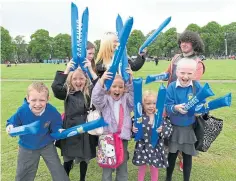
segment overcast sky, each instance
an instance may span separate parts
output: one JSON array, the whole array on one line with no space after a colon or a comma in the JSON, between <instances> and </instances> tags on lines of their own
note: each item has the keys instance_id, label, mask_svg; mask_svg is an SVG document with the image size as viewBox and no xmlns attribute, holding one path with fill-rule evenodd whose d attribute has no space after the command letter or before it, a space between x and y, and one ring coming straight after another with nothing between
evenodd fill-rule
<instances>
[{"instance_id":1,"label":"overcast sky","mask_svg":"<svg viewBox=\"0 0 236 181\"><path fill-rule=\"evenodd\" d=\"M222 25L228 24L232 22L236 22L236 0L78 0L73 2L77 3L80 18L83 11L86 6L89 8L89 26L88 39L92 41L100 39L104 32L109 31L115 31L115 22L117 14L119 13L124 21L130 16L134 16L134 22L133 29L141 30L145 35L150 31L157 28L167 17L171 16L172 20L168 26L163 31L175 26L180 34L190 23L194 23L203 26L211 21L215 21ZM59 33L66 33L70 34L71 30L70 19L70 13L71 1L67 0L40 0L20 0L16 1L8 0L0 0L1 4L0 8L1 14L1 26L9 30L11 36L24 35L26 40L30 41L30 35L40 28L48 30L51 36L55 36Z\"/></svg>"}]
</instances>

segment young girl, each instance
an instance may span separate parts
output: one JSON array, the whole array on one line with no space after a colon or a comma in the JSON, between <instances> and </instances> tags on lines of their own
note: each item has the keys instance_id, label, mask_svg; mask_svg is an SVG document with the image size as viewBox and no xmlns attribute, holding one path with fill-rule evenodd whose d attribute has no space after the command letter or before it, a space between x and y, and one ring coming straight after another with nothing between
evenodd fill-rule
<instances>
[{"instance_id":1,"label":"young girl","mask_svg":"<svg viewBox=\"0 0 236 181\"><path fill-rule=\"evenodd\" d=\"M176 71L177 81L172 82L167 88L166 99L166 103L165 105L167 113L173 126L173 133L169 141L169 152L168 157L169 167L167 168L167 172L166 181L171 181L178 152L182 152L183 158L183 173L184 181L189 181L190 179L192 164L192 156L198 155L194 145L197 140L196 136L194 132L193 125L195 121L195 117L187 114L187 112L184 108L186 103L195 95L201 90L201 85L197 82L191 81L195 78L195 74L197 69L197 63L194 59L186 58L182 58L177 65Z\"/></svg>"},{"instance_id":2,"label":"young girl","mask_svg":"<svg viewBox=\"0 0 236 181\"><path fill-rule=\"evenodd\" d=\"M138 181L144 181L147 164L148 165L150 166L151 180L152 181L157 181L158 179L158 168L164 168L168 167L167 154L166 152L165 154L164 143L164 138L166 138L170 136L172 131L172 127L169 121L164 120L161 126L156 130L159 134L159 141L156 147L154 149L151 143L152 128L155 117L156 107L156 94L150 91L145 91L143 95L143 102L144 114L142 115L143 131L143 139L137 141L135 148L133 159L132 161L134 165L139 166L138 173ZM135 134L138 130L134 125L132 129Z\"/></svg>"},{"instance_id":3,"label":"young girl","mask_svg":"<svg viewBox=\"0 0 236 181\"><path fill-rule=\"evenodd\" d=\"M111 78L111 73L106 71L96 84L93 90L92 95L92 101L94 105L97 109L101 111L105 121L109 124L107 127L104 127L104 134L112 133L116 133L118 131L118 127L120 116L124 117L123 118L123 123L121 127L120 137L122 140L124 148L124 161L116 170L116 181L128 181L127 163L128 157L128 153L127 149L128 145L128 142L131 138L131 118L130 114L133 109L133 93L132 76L130 76L130 82L125 85L123 80L120 75L116 75L113 83L108 93L104 87L104 81ZM103 168L102 181L112 181L112 174L113 168ZM120 115L123 109L124 114ZM131 74L130 70L126 71Z\"/></svg>"},{"instance_id":4,"label":"young girl","mask_svg":"<svg viewBox=\"0 0 236 181\"><path fill-rule=\"evenodd\" d=\"M57 71L52 87L53 93L57 99L64 100L65 114L63 121L63 128L66 129L81 124L86 123L87 116L87 112L89 108L90 102L90 96L89 83L90 81L81 69L79 68L74 71L69 72L74 65L73 61L70 61L67 66L66 70L63 72ZM59 145L61 149L61 154L63 155L64 163L64 167L68 175L69 175L71 168L72 170L73 161L75 160L80 163L80 181L84 181L85 179L88 164L89 160L90 160L96 156L97 137L87 134L89 133L84 133L66 139L60 140Z\"/></svg>"}]
</instances>

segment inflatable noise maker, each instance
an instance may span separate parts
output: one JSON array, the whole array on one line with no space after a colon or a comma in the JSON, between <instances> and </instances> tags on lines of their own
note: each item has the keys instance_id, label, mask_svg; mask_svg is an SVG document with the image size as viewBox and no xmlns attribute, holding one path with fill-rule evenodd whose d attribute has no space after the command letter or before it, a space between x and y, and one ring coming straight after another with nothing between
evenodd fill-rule
<instances>
[{"instance_id":1,"label":"inflatable noise maker","mask_svg":"<svg viewBox=\"0 0 236 181\"><path fill-rule=\"evenodd\" d=\"M156 106L157 112L155 113L155 117L154 122L152 128L151 145L152 143L153 148L155 148L157 144L159 139L159 135L157 131L157 129L161 126L163 118L163 113L165 100L166 94L166 89L162 83L159 89L157 99Z\"/></svg>"},{"instance_id":2,"label":"inflatable noise maker","mask_svg":"<svg viewBox=\"0 0 236 181\"><path fill-rule=\"evenodd\" d=\"M69 137L95 129L99 127L107 126L107 124L102 117L98 119L93 121L67 129L62 132L63 133L58 132L54 133L51 133L51 136L55 139L63 139ZM41 133L41 127L45 125L40 121L39 120L32 123L25 125L17 127L11 129L9 134L12 136L16 136L32 134L37 134Z\"/></svg>"},{"instance_id":3,"label":"inflatable noise maker","mask_svg":"<svg viewBox=\"0 0 236 181\"><path fill-rule=\"evenodd\" d=\"M146 78L145 84L148 84L152 82L157 81L164 80L162 81L167 80L168 80L169 76L169 73L161 73L163 74L152 75L148 75Z\"/></svg>"},{"instance_id":4,"label":"inflatable noise maker","mask_svg":"<svg viewBox=\"0 0 236 181\"><path fill-rule=\"evenodd\" d=\"M72 49L72 54L73 60L75 63L75 70L79 65L83 71L88 75L91 80L92 78L92 77L88 69L84 67L84 63L87 53L86 54L87 46L87 41L88 27L89 13L88 8L85 9L82 15L82 17L81 26L79 23L78 13L78 9L76 5L73 3L71 3L71 27L72 31L71 35Z\"/></svg>"},{"instance_id":5,"label":"inflatable noise maker","mask_svg":"<svg viewBox=\"0 0 236 181\"><path fill-rule=\"evenodd\" d=\"M52 133L50 134L53 138L57 140L62 139L63 139L80 134L97 128L106 126L108 125L101 116L99 119L89 122L76 126L69 128L60 133L61 132Z\"/></svg>"},{"instance_id":6,"label":"inflatable noise maker","mask_svg":"<svg viewBox=\"0 0 236 181\"><path fill-rule=\"evenodd\" d=\"M120 41L120 45L119 46L115 51L113 58L112 66L109 68L108 72L112 72L112 79L110 80L105 80L105 84L106 90L109 90L112 84L114 79L119 66L120 61L128 39L130 33L133 25L133 18L131 17L129 17L127 21L126 21L121 33L119 41Z\"/></svg>"},{"instance_id":7,"label":"inflatable noise maker","mask_svg":"<svg viewBox=\"0 0 236 181\"><path fill-rule=\"evenodd\" d=\"M214 94L211 89L208 83L206 83L200 91L201 92L199 92L185 104L185 106L184 110L188 111L188 115L194 115L195 111L195 107L200 103L204 101L207 97L213 96Z\"/></svg>"},{"instance_id":8,"label":"inflatable noise maker","mask_svg":"<svg viewBox=\"0 0 236 181\"><path fill-rule=\"evenodd\" d=\"M12 136L17 136L31 134L38 134L42 125L39 120L37 121L36 121L32 123L25 125L17 127L11 129L9 134Z\"/></svg>"},{"instance_id":9,"label":"inflatable noise maker","mask_svg":"<svg viewBox=\"0 0 236 181\"><path fill-rule=\"evenodd\" d=\"M126 71L126 70L128 67L128 63L127 50L125 46L125 48L121 59L120 66L120 70L122 77L126 84L128 82L130 77L129 78L129 74ZM116 29L119 39L120 39L122 28L123 30L123 23L122 19L118 13L118 15L116 19Z\"/></svg>"},{"instance_id":10,"label":"inflatable noise maker","mask_svg":"<svg viewBox=\"0 0 236 181\"><path fill-rule=\"evenodd\" d=\"M208 103L198 105L195 109L195 113L207 113L212 110L227 106L230 106L231 104L232 97L230 92L229 94L228 94L224 96L213 100L208 102Z\"/></svg>"},{"instance_id":11,"label":"inflatable noise maker","mask_svg":"<svg viewBox=\"0 0 236 181\"><path fill-rule=\"evenodd\" d=\"M154 31L146 40L141 46L139 50L140 53L142 53L142 51L154 41L160 33L169 23L171 21L171 17L168 17L159 27L159 28Z\"/></svg>"},{"instance_id":12,"label":"inflatable noise maker","mask_svg":"<svg viewBox=\"0 0 236 181\"><path fill-rule=\"evenodd\" d=\"M73 60L75 63L75 68L79 67L78 66L77 48L77 26L79 26L78 14L78 10L77 6L73 3L71 3L71 40L72 52L72 56Z\"/></svg>"},{"instance_id":13,"label":"inflatable noise maker","mask_svg":"<svg viewBox=\"0 0 236 181\"><path fill-rule=\"evenodd\" d=\"M134 95L134 125L137 129L138 127L138 131L139 132L135 133L135 141L137 141L143 138L143 134L142 121L142 78L137 78L139 79L133 79L133 85L135 94Z\"/></svg>"}]
</instances>

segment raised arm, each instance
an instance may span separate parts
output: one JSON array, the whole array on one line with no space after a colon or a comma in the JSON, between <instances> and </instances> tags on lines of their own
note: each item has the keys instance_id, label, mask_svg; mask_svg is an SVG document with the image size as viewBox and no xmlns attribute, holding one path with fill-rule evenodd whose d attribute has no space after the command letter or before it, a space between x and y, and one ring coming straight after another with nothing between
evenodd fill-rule
<instances>
[{"instance_id":1,"label":"raised arm","mask_svg":"<svg viewBox=\"0 0 236 181\"><path fill-rule=\"evenodd\" d=\"M63 73L62 71L57 71L53 82L51 86L53 92L55 97L61 100L65 100L67 93L67 91L64 85L66 81L68 75Z\"/></svg>"},{"instance_id":2,"label":"raised arm","mask_svg":"<svg viewBox=\"0 0 236 181\"><path fill-rule=\"evenodd\" d=\"M125 94L127 95L125 95L127 99L127 103L130 108L133 109L134 105L134 94L133 83L132 78L133 80L133 74L131 69L130 68L126 68L128 69L126 70L129 75L130 73L130 78L129 82L125 85L128 93Z\"/></svg>"},{"instance_id":3,"label":"raised arm","mask_svg":"<svg viewBox=\"0 0 236 181\"><path fill-rule=\"evenodd\" d=\"M101 111L106 105L107 98L106 95L106 91L104 87L102 85L100 80L98 80L95 86L92 91L92 97L91 97L93 105L98 109Z\"/></svg>"}]
</instances>

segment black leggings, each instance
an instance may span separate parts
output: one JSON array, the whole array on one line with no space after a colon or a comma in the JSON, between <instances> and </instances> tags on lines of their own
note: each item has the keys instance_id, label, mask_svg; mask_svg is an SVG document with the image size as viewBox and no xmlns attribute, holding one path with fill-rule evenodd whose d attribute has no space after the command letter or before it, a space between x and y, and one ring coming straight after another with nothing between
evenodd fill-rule
<instances>
[{"instance_id":1,"label":"black leggings","mask_svg":"<svg viewBox=\"0 0 236 181\"><path fill-rule=\"evenodd\" d=\"M88 165L85 161L81 161L83 162L80 162L80 181L85 181L86 174ZM71 170L73 167L73 160L66 162L64 162L64 165L63 165L66 172L69 177L69 174Z\"/></svg>"},{"instance_id":2,"label":"black leggings","mask_svg":"<svg viewBox=\"0 0 236 181\"><path fill-rule=\"evenodd\" d=\"M189 181L191 172L192 164L192 156L184 153L185 152L182 152L183 158L183 173L184 181ZM172 180L172 176L175 165L176 159L178 154L178 150L176 153L169 153L168 156L169 167L167 167L167 172L166 181L170 181Z\"/></svg>"}]
</instances>

